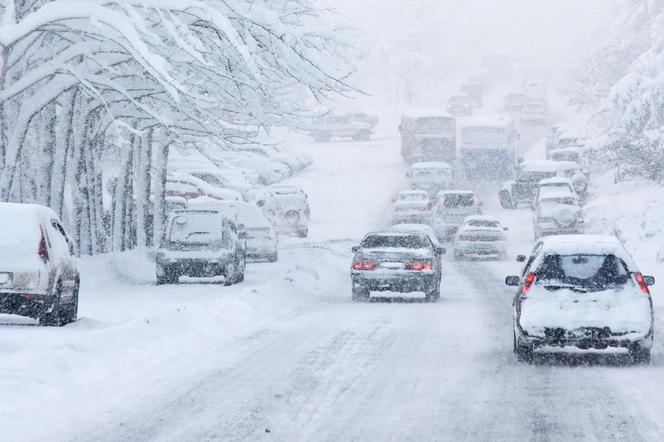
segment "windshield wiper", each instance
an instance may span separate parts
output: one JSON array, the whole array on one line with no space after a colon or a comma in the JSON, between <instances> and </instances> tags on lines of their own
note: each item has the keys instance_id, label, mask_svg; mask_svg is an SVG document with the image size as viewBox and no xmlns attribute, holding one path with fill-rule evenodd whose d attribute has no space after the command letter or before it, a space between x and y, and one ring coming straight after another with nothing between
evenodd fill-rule
<instances>
[{"instance_id":1,"label":"windshield wiper","mask_svg":"<svg viewBox=\"0 0 664 442\"><path fill-rule=\"evenodd\" d=\"M544 283L543 286L548 290L569 289L574 291L581 292L585 293L588 292L588 289L582 286L572 284L562 283Z\"/></svg>"}]
</instances>

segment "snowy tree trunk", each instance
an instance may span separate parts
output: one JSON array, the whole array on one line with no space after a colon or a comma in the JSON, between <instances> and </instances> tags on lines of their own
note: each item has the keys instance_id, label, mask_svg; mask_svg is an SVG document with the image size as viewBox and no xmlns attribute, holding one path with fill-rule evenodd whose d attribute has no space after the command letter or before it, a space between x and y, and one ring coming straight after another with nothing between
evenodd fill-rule
<instances>
[{"instance_id":1,"label":"snowy tree trunk","mask_svg":"<svg viewBox=\"0 0 664 442\"><path fill-rule=\"evenodd\" d=\"M167 174L167 166L169 149L171 142L166 139L163 129L160 132L158 147L155 152L155 157L153 162L154 166L154 184L153 188L154 202L153 243L158 247L161 242L161 237L166 216L166 201L165 186Z\"/></svg>"},{"instance_id":2,"label":"snowy tree trunk","mask_svg":"<svg viewBox=\"0 0 664 442\"><path fill-rule=\"evenodd\" d=\"M36 177L37 189L36 202L51 207L51 188L54 165L56 146L55 130L56 112L56 107L55 102L50 102L43 110L40 114L39 138L41 146L41 155L34 160L38 163L38 176Z\"/></svg>"},{"instance_id":3,"label":"snowy tree trunk","mask_svg":"<svg viewBox=\"0 0 664 442\"><path fill-rule=\"evenodd\" d=\"M137 246L141 247L148 246L151 241L149 235L152 228L150 218L149 220L150 208L151 176L152 163L151 162L153 137L154 129L151 128L146 131L144 136L137 145L138 150L135 152L136 166L136 218L137 222L136 229Z\"/></svg>"},{"instance_id":4,"label":"snowy tree trunk","mask_svg":"<svg viewBox=\"0 0 664 442\"><path fill-rule=\"evenodd\" d=\"M73 125L74 121L75 105L78 95L78 88L64 94L62 101L62 107L56 117L56 140L52 181L51 184L51 206L56 212L60 218L64 220L64 201L65 187L68 167L69 147L72 141Z\"/></svg>"}]
</instances>

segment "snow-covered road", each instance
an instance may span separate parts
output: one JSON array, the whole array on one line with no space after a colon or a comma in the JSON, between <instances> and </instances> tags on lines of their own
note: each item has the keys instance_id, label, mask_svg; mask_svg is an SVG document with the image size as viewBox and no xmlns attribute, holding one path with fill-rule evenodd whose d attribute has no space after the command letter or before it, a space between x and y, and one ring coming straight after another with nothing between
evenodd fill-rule
<instances>
[{"instance_id":1,"label":"snow-covered road","mask_svg":"<svg viewBox=\"0 0 664 442\"><path fill-rule=\"evenodd\" d=\"M664 347L656 337L651 366L623 366L619 358L559 361L540 357L533 366L517 363L512 351L511 318L512 289L503 286L504 277L519 270L513 255L528 251L532 238L529 210L498 210L496 185L479 188L487 212L502 218L509 227L511 262L445 262L441 301L436 304L396 301L352 304L349 277L350 248L366 231L384 226L390 220L390 197L406 185L405 167L399 156L398 140L388 138L368 143L305 144L301 147L315 157L314 167L290 180L309 192L312 208L311 238L283 240L279 263L250 265L246 283L233 288L200 283L156 288L140 268L152 269L140 255L84 261L81 320L62 329L3 326L0 367L0 427L9 440L72 440L89 441L148 440L279 440L367 440L657 440L664 437ZM659 319L660 311L656 288L653 294Z\"/></svg>"}]
</instances>

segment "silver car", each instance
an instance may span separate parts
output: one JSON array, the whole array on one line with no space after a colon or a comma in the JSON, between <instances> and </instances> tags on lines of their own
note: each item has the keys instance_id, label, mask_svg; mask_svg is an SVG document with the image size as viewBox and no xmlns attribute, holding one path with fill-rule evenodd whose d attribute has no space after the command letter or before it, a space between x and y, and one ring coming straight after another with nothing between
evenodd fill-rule
<instances>
[{"instance_id":1,"label":"silver car","mask_svg":"<svg viewBox=\"0 0 664 442\"><path fill-rule=\"evenodd\" d=\"M61 326L76 320L77 316L80 278L75 259L75 247L54 211L44 206L25 204L0 203L0 312L25 316L39 319L40 325Z\"/></svg>"}]
</instances>

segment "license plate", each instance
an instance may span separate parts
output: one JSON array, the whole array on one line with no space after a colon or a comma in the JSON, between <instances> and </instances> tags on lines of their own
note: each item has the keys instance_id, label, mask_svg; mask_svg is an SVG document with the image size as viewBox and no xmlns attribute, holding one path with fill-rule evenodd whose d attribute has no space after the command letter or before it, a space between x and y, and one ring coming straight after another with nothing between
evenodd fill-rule
<instances>
[{"instance_id":1,"label":"license plate","mask_svg":"<svg viewBox=\"0 0 664 442\"><path fill-rule=\"evenodd\" d=\"M399 262L388 262L384 263L381 263L379 267L384 268L392 270L397 270L402 269L404 268L404 264Z\"/></svg>"},{"instance_id":2,"label":"license plate","mask_svg":"<svg viewBox=\"0 0 664 442\"><path fill-rule=\"evenodd\" d=\"M11 285L12 279L12 274L10 273L0 273L0 285Z\"/></svg>"}]
</instances>

